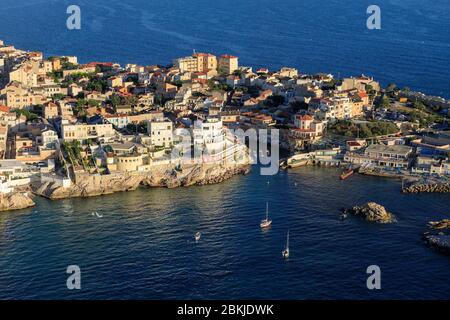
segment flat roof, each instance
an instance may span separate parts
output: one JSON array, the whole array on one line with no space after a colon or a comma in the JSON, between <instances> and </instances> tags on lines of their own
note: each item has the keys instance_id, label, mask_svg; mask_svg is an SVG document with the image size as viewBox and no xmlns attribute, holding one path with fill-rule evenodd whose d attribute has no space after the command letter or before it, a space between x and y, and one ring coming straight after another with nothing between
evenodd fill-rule
<instances>
[{"instance_id":1,"label":"flat roof","mask_svg":"<svg viewBox=\"0 0 450 320\"><path fill-rule=\"evenodd\" d=\"M388 153L405 154L411 152L412 148L408 146L402 145L392 145L376 144L372 144L366 148L366 151L373 152Z\"/></svg>"},{"instance_id":2,"label":"flat roof","mask_svg":"<svg viewBox=\"0 0 450 320\"><path fill-rule=\"evenodd\" d=\"M0 160L0 170L4 169L8 170L9 169L15 169L19 167L24 169L27 168L28 168L28 166L17 160L13 159L7 159L3 160Z\"/></svg>"}]
</instances>

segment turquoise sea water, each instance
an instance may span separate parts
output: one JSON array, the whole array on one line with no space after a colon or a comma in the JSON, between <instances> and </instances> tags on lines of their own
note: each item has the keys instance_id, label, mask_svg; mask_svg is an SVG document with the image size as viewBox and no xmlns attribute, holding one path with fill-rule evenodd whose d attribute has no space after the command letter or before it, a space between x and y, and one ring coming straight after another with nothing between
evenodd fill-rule
<instances>
[{"instance_id":1,"label":"turquoise sea water","mask_svg":"<svg viewBox=\"0 0 450 320\"><path fill-rule=\"evenodd\" d=\"M175 189L146 189L90 199L71 199L54 202L38 198L35 208L0 214L0 298L125 299L129 298L152 299L238 298L315 299L348 298L445 299L450 297L450 259L424 247L419 238L428 221L449 217L450 196L433 194L403 195L399 192L400 182L356 175L344 182L338 179L339 173L336 169L303 168L263 178L255 168L250 176L238 176L220 185ZM283 65L294 66L305 72L330 72L343 75L363 73L375 76L384 83L393 82L429 93L449 97L450 59L450 5L447 0L428 2L416 0L378 0L382 12L382 30L370 31L365 28L366 10L371 1L266 0L194 1L169 0L161 1L88 1L2 0L0 7L0 38L20 48L43 51L48 54L76 54L81 61L104 60L145 64L167 64L175 57L190 54L192 50L233 53L241 57L241 64L277 68ZM338 220L340 209L370 200L377 201L396 214L399 222L392 225L368 224L358 219ZM82 31L68 31L65 27L66 9L69 4L79 4L82 10ZM382 273L382 290L374 292L366 289L366 267L373 264L380 265ZM66 267L73 264L81 266L82 291L69 291L66 287ZM269 201L273 227L265 233L259 229L259 222L264 215L265 201ZM291 257L287 263L280 258L288 228L291 232ZM193 234L200 230L203 235L199 243L194 243ZM91 215L95 211L104 216L100 218Z\"/></svg>"}]
</instances>

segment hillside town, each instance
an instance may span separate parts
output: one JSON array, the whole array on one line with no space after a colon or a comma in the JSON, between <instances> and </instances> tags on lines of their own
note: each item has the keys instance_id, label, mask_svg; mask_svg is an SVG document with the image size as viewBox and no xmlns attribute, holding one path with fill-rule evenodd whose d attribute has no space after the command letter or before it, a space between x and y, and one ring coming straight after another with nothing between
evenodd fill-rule
<instances>
[{"instance_id":1,"label":"hillside town","mask_svg":"<svg viewBox=\"0 0 450 320\"><path fill-rule=\"evenodd\" d=\"M330 74L303 74L293 67L284 67L277 71L240 65L238 56L227 54L196 53L173 60L169 65L122 65L112 62L96 62L80 63L76 56L59 56L45 57L42 52L20 50L0 40L0 192L6 194L29 187L33 183L52 183L62 188L70 188L80 177L149 172L162 165L170 165L181 173L185 164L180 160L187 153L198 154L202 162L223 163L236 161L238 150L245 148L245 142L239 141L232 134L233 129L280 129L280 147L286 152L285 165L292 167L308 163L331 165L353 165L363 173L381 175L431 176L446 179L450 176L450 136L448 124L450 101L437 97L431 97L391 84L384 89L375 79L364 75L339 79ZM187 131L193 140L187 149L180 139Z\"/></svg>"}]
</instances>

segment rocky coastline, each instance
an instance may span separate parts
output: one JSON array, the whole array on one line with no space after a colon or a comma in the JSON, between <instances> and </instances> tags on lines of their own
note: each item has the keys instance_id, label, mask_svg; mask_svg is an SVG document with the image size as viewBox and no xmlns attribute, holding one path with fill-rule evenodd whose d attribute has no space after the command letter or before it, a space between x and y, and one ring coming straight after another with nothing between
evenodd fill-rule
<instances>
[{"instance_id":1,"label":"rocky coastline","mask_svg":"<svg viewBox=\"0 0 450 320\"><path fill-rule=\"evenodd\" d=\"M33 185L33 192L37 195L45 197L52 200L80 197L91 197L135 190L141 186L152 187L163 187L167 188L186 187L196 185L204 185L220 183L236 175L247 174L250 172L250 165L238 165L197 164L199 165L184 166L181 170L171 166L162 166L153 168L151 172L116 173L105 175L78 174L70 187L65 188L53 182L38 183Z\"/></svg>"},{"instance_id":2,"label":"rocky coastline","mask_svg":"<svg viewBox=\"0 0 450 320\"><path fill-rule=\"evenodd\" d=\"M348 209L343 209L343 214L345 215L349 214L357 216L363 217L366 221L379 223L383 223L383 224L396 222L396 219L394 215L386 210L386 208L381 205L374 202L369 202L363 205L354 206Z\"/></svg>"},{"instance_id":3,"label":"rocky coastline","mask_svg":"<svg viewBox=\"0 0 450 320\"><path fill-rule=\"evenodd\" d=\"M4 211L17 210L28 208L34 206L35 204L27 192L21 192L18 191L9 193L6 194L0 193L0 211Z\"/></svg>"}]
</instances>

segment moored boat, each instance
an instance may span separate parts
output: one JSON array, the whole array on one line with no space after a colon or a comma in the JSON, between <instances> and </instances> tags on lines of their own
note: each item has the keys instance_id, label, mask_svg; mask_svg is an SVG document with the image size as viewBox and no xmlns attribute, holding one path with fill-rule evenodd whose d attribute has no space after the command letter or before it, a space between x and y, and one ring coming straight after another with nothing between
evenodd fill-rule
<instances>
[{"instance_id":1,"label":"moored boat","mask_svg":"<svg viewBox=\"0 0 450 320\"><path fill-rule=\"evenodd\" d=\"M289 258L290 253L289 248L289 232L288 230L287 237L287 241L285 249L282 251L282 255L285 259Z\"/></svg>"},{"instance_id":2,"label":"moored boat","mask_svg":"<svg viewBox=\"0 0 450 320\"><path fill-rule=\"evenodd\" d=\"M268 212L268 203L266 203L266 218L261 221L260 226L260 227L264 229L265 228L267 228L271 226L272 222L273 221L269 219Z\"/></svg>"},{"instance_id":3,"label":"moored boat","mask_svg":"<svg viewBox=\"0 0 450 320\"><path fill-rule=\"evenodd\" d=\"M342 180L346 180L347 179L352 175L353 175L354 171L353 169L347 169L349 170L345 170L340 176L341 181Z\"/></svg>"}]
</instances>

